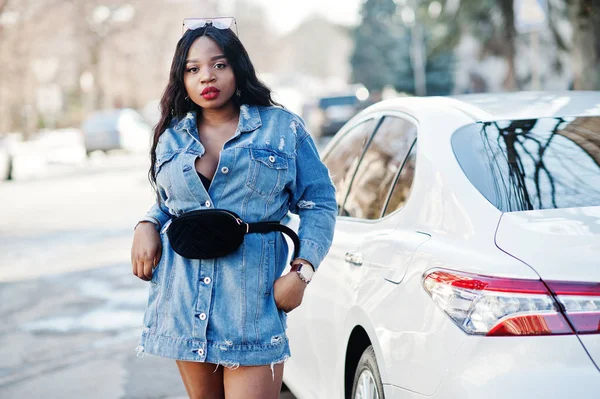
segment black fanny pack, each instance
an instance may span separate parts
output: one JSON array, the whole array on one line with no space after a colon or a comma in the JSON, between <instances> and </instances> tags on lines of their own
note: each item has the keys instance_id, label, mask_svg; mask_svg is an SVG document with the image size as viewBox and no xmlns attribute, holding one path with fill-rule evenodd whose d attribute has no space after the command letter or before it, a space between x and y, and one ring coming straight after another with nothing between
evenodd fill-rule
<instances>
[{"instance_id":1,"label":"black fanny pack","mask_svg":"<svg viewBox=\"0 0 600 399\"><path fill-rule=\"evenodd\" d=\"M289 236L294 244L294 260L298 255L300 243L297 234L291 229L277 222L246 223L235 213L227 210L219 209L208 209L189 212L177 217L173 218L167 232L170 244L174 251L185 258L196 259L208 259L217 258L228 254L240 247L246 234L279 231Z\"/></svg>"}]
</instances>

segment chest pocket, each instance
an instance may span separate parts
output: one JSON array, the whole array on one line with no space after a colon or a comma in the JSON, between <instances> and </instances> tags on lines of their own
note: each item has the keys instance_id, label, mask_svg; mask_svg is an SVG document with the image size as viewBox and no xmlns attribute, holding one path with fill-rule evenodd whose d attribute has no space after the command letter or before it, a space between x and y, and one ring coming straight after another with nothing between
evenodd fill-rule
<instances>
[{"instance_id":1,"label":"chest pocket","mask_svg":"<svg viewBox=\"0 0 600 399\"><path fill-rule=\"evenodd\" d=\"M282 190L284 186L288 168L288 161L287 157L274 151L262 149L250 149L250 155L251 159L246 184L251 190L262 196L270 196Z\"/></svg>"}]
</instances>

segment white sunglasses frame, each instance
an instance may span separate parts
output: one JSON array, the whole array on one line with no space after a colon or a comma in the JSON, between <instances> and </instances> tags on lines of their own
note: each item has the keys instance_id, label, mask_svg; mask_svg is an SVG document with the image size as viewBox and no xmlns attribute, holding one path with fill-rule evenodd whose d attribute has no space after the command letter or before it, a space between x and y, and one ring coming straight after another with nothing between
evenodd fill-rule
<instances>
[{"instance_id":1,"label":"white sunglasses frame","mask_svg":"<svg viewBox=\"0 0 600 399\"><path fill-rule=\"evenodd\" d=\"M237 27L237 23L235 17L213 17L211 18L184 18L182 24L182 36L188 30L193 30L202 28L209 25L217 29L223 30L230 29L239 37ZM195 22L202 24L197 26L192 27L189 23L193 24Z\"/></svg>"}]
</instances>

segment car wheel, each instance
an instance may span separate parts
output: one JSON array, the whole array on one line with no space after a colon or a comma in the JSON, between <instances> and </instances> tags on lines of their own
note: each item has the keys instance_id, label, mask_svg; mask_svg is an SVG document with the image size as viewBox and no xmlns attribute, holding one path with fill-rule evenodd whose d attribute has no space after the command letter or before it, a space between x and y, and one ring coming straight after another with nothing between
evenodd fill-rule
<instances>
[{"instance_id":1,"label":"car wheel","mask_svg":"<svg viewBox=\"0 0 600 399\"><path fill-rule=\"evenodd\" d=\"M377 365L374 351L372 346L368 346L364 351L360 359L355 373L351 398L356 399L384 399L383 387L380 374Z\"/></svg>"}]
</instances>

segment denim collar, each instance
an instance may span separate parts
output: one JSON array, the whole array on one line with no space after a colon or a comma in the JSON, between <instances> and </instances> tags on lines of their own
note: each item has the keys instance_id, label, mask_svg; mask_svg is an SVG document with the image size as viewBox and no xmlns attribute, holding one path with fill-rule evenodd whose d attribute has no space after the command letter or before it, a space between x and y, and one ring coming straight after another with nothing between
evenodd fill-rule
<instances>
[{"instance_id":1,"label":"denim collar","mask_svg":"<svg viewBox=\"0 0 600 399\"><path fill-rule=\"evenodd\" d=\"M240 117L238 127L240 133L253 131L262 126L262 122L260 116L258 108L256 105L252 105L242 104L240 107ZM174 130L178 131L187 130L188 132L198 134L197 130L196 115L196 111L190 111L185 117L176 123Z\"/></svg>"}]
</instances>

